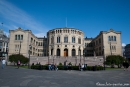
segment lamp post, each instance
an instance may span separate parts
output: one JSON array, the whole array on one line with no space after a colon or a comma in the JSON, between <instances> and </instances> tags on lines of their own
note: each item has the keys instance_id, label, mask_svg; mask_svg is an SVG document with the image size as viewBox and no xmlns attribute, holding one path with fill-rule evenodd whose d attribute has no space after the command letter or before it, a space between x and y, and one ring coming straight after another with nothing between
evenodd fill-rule
<instances>
[{"instance_id":1,"label":"lamp post","mask_svg":"<svg viewBox=\"0 0 130 87\"><path fill-rule=\"evenodd\" d=\"M29 57L28 68L30 68L30 50L32 46L30 44L29 47Z\"/></svg>"},{"instance_id":2,"label":"lamp post","mask_svg":"<svg viewBox=\"0 0 130 87\"><path fill-rule=\"evenodd\" d=\"M84 65L85 63L85 53L83 54L84 60Z\"/></svg>"},{"instance_id":3,"label":"lamp post","mask_svg":"<svg viewBox=\"0 0 130 87\"><path fill-rule=\"evenodd\" d=\"M103 45L103 55L104 63L103 61L104 67L104 71L105 69L105 52L104 51L105 47Z\"/></svg>"},{"instance_id":4,"label":"lamp post","mask_svg":"<svg viewBox=\"0 0 130 87\"><path fill-rule=\"evenodd\" d=\"M19 53L20 56L21 44L21 40L20 42Z\"/></svg>"}]
</instances>

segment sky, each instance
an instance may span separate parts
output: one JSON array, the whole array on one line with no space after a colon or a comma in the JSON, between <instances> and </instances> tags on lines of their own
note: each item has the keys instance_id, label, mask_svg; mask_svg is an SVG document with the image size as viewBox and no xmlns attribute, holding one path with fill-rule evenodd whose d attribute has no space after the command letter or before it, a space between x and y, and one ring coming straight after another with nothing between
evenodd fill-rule
<instances>
[{"instance_id":1,"label":"sky","mask_svg":"<svg viewBox=\"0 0 130 87\"><path fill-rule=\"evenodd\" d=\"M47 31L51 30L51 29L68 27L69 28L75 28L83 31L86 37L90 38L91 37L93 38L97 36L100 32L101 31L107 31L111 28L115 30L116 31L121 31L122 46L130 43L130 0L0 0L0 28L3 28L4 32L8 35L9 34L9 30L14 30L20 27L25 30L27 29L32 30L32 33L36 35L38 37L42 37L46 36ZM3 27L2 25L1 23L3 23Z\"/></svg>"}]
</instances>

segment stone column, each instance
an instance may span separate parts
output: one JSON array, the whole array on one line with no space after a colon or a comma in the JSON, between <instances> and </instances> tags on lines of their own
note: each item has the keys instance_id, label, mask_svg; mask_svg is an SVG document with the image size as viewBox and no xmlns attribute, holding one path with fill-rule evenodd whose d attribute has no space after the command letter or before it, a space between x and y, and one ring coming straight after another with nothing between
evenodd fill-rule
<instances>
[{"instance_id":1,"label":"stone column","mask_svg":"<svg viewBox=\"0 0 130 87\"><path fill-rule=\"evenodd\" d=\"M64 55L64 50L62 46L60 49L60 56L64 56L63 53Z\"/></svg>"},{"instance_id":2,"label":"stone column","mask_svg":"<svg viewBox=\"0 0 130 87\"><path fill-rule=\"evenodd\" d=\"M57 52L56 53L57 49L55 46L53 49L53 56L55 56Z\"/></svg>"},{"instance_id":3,"label":"stone column","mask_svg":"<svg viewBox=\"0 0 130 87\"><path fill-rule=\"evenodd\" d=\"M71 56L71 49L69 45L68 52L68 57Z\"/></svg>"},{"instance_id":4,"label":"stone column","mask_svg":"<svg viewBox=\"0 0 130 87\"><path fill-rule=\"evenodd\" d=\"M78 48L74 49L76 50L76 56L78 56L78 53L79 49Z\"/></svg>"}]
</instances>

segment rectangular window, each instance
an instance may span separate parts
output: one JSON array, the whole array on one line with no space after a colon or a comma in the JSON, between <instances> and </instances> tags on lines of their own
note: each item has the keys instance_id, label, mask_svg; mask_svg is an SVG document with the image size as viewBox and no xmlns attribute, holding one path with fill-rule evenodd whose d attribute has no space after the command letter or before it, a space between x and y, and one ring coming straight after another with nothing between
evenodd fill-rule
<instances>
[{"instance_id":1,"label":"rectangular window","mask_svg":"<svg viewBox=\"0 0 130 87\"><path fill-rule=\"evenodd\" d=\"M108 36L108 41L111 41L111 38L112 37Z\"/></svg>"},{"instance_id":2,"label":"rectangular window","mask_svg":"<svg viewBox=\"0 0 130 87\"><path fill-rule=\"evenodd\" d=\"M15 35L15 40L17 40L17 35Z\"/></svg>"},{"instance_id":3,"label":"rectangular window","mask_svg":"<svg viewBox=\"0 0 130 87\"><path fill-rule=\"evenodd\" d=\"M116 36L114 36L114 41L116 41Z\"/></svg>"},{"instance_id":4,"label":"rectangular window","mask_svg":"<svg viewBox=\"0 0 130 87\"><path fill-rule=\"evenodd\" d=\"M75 37L72 37L72 43L75 43Z\"/></svg>"},{"instance_id":5,"label":"rectangular window","mask_svg":"<svg viewBox=\"0 0 130 87\"><path fill-rule=\"evenodd\" d=\"M60 37L57 37L57 43L60 43Z\"/></svg>"},{"instance_id":6,"label":"rectangular window","mask_svg":"<svg viewBox=\"0 0 130 87\"><path fill-rule=\"evenodd\" d=\"M23 40L23 35L21 35L21 40Z\"/></svg>"},{"instance_id":7,"label":"rectangular window","mask_svg":"<svg viewBox=\"0 0 130 87\"><path fill-rule=\"evenodd\" d=\"M68 37L64 37L64 43L68 43Z\"/></svg>"},{"instance_id":8,"label":"rectangular window","mask_svg":"<svg viewBox=\"0 0 130 87\"><path fill-rule=\"evenodd\" d=\"M20 40L20 35L18 35L18 40Z\"/></svg>"}]
</instances>

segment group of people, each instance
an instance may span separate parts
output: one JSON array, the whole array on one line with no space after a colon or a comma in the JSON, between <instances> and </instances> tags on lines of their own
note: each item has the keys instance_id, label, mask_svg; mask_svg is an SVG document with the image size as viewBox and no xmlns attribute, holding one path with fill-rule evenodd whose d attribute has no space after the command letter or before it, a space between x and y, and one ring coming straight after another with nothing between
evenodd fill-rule
<instances>
[{"instance_id":1,"label":"group of people","mask_svg":"<svg viewBox=\"0 0 130 87\"><path fill-rule=\"evenodd\" d=\"M87 65L88 64L82 64L82 66L79 62L79 70L82 71L86 69Z\"/></svg>"},{"instance_id":2,"label":"group of people","mask_svg":"<svg viewBox=\"0 0 130 87\"><path fill-rule=\"evenodd\" d=\"M51 70L56 70L57 72L58 68L56 64L55 65L53 64L48 64L48 69Z\"/></svg>"},{"instance_id":3,"label":"group of people","mask_svg":"<svg viewBox=\"0 0 130 87\"><path fill-rule=\"evenodd\" d=\"M3 58L2 60L1 58L2 65L2 69L4 69L6 62L7 61ZM18 69L20 65L20 60L18 60L17 63Z\"/></svg>"},{"instance_id":4,"label":"group of people","mask_svg":"<svg viewBox=\"0 0 130 87\"><path fill-rule=\"evenodd\" d=\"M125 70L128 71L129 65L130 64L126 61L123 62L124 72Z\"/></svg>"}]
</instances>

